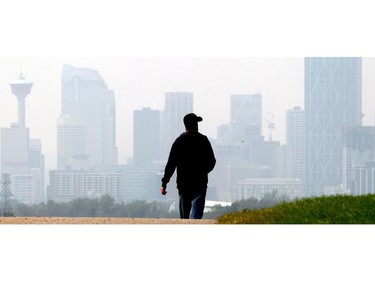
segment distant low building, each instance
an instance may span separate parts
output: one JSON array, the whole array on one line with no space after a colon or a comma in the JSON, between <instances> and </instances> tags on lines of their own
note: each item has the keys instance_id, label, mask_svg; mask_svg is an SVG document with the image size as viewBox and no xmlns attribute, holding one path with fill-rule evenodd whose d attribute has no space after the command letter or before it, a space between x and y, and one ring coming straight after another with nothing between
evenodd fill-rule
<instances>
[{"instance_id":1,"label":"distant low building","mask_svg":"<svg viewBox=\"0 0 375 281\"><path fill-rule=\"evenodd\" d=\"M344 136L343 165L343 184L346 190L350 190L353 195L359 195L371 193L375 193L375 186L374 182L375 176L375 126L357 126L347 128L344 132Z\"/></svg>"},{"instance_id":2,"label":"distant low building","mask_svg":"<svg viewBox=\"0 0 375 281\"><path fill-rule=\"evenodd\" d=\"M301 180L296 179L282 178L251 178L239 181L238 181L236 189L235 199L236 201L249 199L251 198L262 199L265 194L277 191L279 195L286 195L291 199L300 198L304 196L303 188L303 184Z\"/></svg>"},{"instance_id":3,"label":"distant low building","mask_svg":"<svg viewBox=\"0 0 375 281\"><path fill-rule=\"evenodd\" d=\"M206 200L205 205L204 211L205 213L210 212L212 212L214 208L218 206L223 207L229 207L233 204L230 202L216 201Z\"/></svg>"},{"instance_id":4,"label":"distant low building","mask_svg":"<svg viewBox=\"0 0 375 281\"><path fill-rule=\"evenodd\" d=\"M338 185L336 186L326 186L324 189L324 194L325 196L340 195L344 195L351 194L351 193L350 189L344 188L346 187L342 185Z\"/></svg>"},{"instance_id":5,"label":"distant low building","mask_svg":"<svg viewBox=\"0 0 375 281\"><path fill-rule=\"evenodd\" d=\"M375 162L369 162L364 165L354 166L352 167L354 175L354 179L351 183L352 193L356 195L373 194L375 194Z\"/></svg>"},{"instance_id":6,"label":"distant low building","mask_svg":"<svg viewBox=\"0 0 375 281\"><path fill-rule=\"evenodd\" d=\"M36 196L34 180L34 176L31 174L12 174L11 176L10 174L11 187L11 191L15 199L20 202L24 204L31 205L36 203Z\"/></svg>"},{"instance_id":7,"label":"distant low building","mask_svg":"<svg viewBox=\"0 0 375 281\"><path fill-rule=\"evenodd\" d=\"M92 171L63 170L65 171L56 170L54 171L50 171L50 183L47 189L47 199L57 202L66 202L80 198L98 198L104 195L109 195L117 202L122 202L123 196L123 176L121 172L115 173L111 173Z\"/></svg>"}]
</instances>

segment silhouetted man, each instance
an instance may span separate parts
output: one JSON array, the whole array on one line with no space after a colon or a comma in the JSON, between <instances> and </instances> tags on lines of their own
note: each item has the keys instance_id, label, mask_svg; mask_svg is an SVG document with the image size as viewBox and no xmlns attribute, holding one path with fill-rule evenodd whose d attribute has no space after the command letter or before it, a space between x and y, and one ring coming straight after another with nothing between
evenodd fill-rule
<instances>
[{"instance_id":1,"label":"silhouetted man","mask_svg":"<svg viewBox=\"0 0 375 281\"><path fill-rule=\"evenodd\" d=\"M207 136L198 132L198 122L202 121L202 118L193 113L188 113L183 120L186 131L179 136L172 145L162 181L161 193L165 196L167 185L177 167L177 186L179 197L179 204L180 218L187 219L201 219L203 216L208 180L208 173L212 171L215 165L216 161L213 150Z\"/></svg>"}]
</instances>

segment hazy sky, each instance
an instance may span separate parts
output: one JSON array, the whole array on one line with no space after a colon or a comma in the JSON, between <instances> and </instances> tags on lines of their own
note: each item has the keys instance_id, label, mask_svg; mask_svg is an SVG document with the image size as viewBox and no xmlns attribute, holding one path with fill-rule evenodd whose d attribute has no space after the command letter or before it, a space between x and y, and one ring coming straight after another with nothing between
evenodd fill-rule
<instances>
[{"instance_id":1,"label":"hazy sky","mask_svg":"<svg viewBox=\"0 0 375 281\"><path fill-rule=\"evenodd\" d=\"M282 1L235 1L229 5L224 1L199 1L179 2L166 0L156 1L139 0L133 3L108 0L104 4L99 1L86 2L69 0L61 2L37 0L32 3L28 1L6 1L0 12L0 31L4 39L0 45L0 127L7 127L17 119L16 99L10 92L9 83L18 76L21 68L26 77L34 83L31 94L26 101L26 124L30 129L31 137L41 138L48 165L55 164L55 160L50 158L56 151L56 119L60 113L60 84L62 64L71 64L78 67L90 67L98 70L110 89L115 91L117 110L117 144L119 148L121 163L132 154L132 115L134 110L149 107L162 110L164 105L164 94L168 91L190 91L194 93L194 110L205 118L199 129L211 137L215 137L217 126L229 121L229 98L231 94L263 94L263 115L269 119L274 116L275 129L272 138L284 142L285 136L285 111L296 105L303 106L303 56L351 56L372 57L375 47L369 36L372 14L361 5L351 5L350 1L340 2L339 11L337 5L320 0L315 1L313 5L290 0ZM373 125L374 113L372 107L375 88L371 81L375 70L375 59L364 59L363 64L363 110L365 114L364 123ZM264 122L263 135L269 136Z\"/></svg>"},{"instance_id":2,"label":"hazy sky","mask_svg":"<svg viewBox=\"0 0 375 281\"><path fill-rule=\"evenodd\" d=\"M229 122L230 100L230 94L254 94L259 91L263 96L264 112L265 118L271 119L273 113L276 126L274 139L283 135L285 110L295 105L303 105L303 59L239 58L98 58L56 58L0 59L0 101L3 108L0 121L2 128L17 120L17 100L11 93L9 83L19 75L21 67L26 78L34 83L31 94L27 97L26 106L26 123L30 130L32 137L42 138L44 149L49 152L56 152L56 120L60 112L61 78L62 63L67 63L79 67L90 67L98 70L110 89L115 91L117 110L117 142L121 153L130 156L132 152L133 118L133 111L145 107L162 110L164 106L165 91L189 91L194 93L194 111L204 117L200 130L211 137L216 137L216 130L219 125Z\"/></svg>"},{"instance_id":3,"label":"hazy sky","mask_svg":"<svg viewBox=\"0 0 375 281\"><path fill-rule=\"evenodd\" d=\"M200 131L215 139L218 126L229 122L230 94L250 94L261 93L263 98L263 114L266 119L275 121L275 128L272 132L272 139L285 143L285 112L295 106L303 107L304 81L303 58L274 58L270 57L240 58L227 57L215 58L210 57L190 58L161 57L95 58L15 58L0 58L0 127L9 127L11 122L17 122L17 99L11 92L9 83L18 77L21 70L28 80L34 83L31 93L26 99L26 124L30 129L31 138L42 138L43 150L47 156L48 165L54 165L56 150L56 120L60 113L61 79L62 64L66 63L78 67L89 67L98 70L110 89L114 90L116 99L117 119L117 143L120 154L120 161L124 163L127 157L132 156L133 144L133 111L146 106L163 111L165 91L189 91L194 93L194 111L203 117L205 121L200 124ZM375 76L375 59L363 58L363 101L364 123L373 125L375 111L372 106L375 101L375 85L372 81ZM263 135L268 138L267 122L263 119Z\"/></svg>"}]
</instances>

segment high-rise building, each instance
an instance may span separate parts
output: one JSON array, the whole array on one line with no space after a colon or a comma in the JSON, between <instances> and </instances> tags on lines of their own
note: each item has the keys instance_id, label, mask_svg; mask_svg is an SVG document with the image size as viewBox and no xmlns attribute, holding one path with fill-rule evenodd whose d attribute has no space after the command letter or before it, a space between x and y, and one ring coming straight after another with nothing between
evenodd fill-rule
<instances>
[{"instance_id":1,"label":"high-rise building","mask_svg":"<svg viewBox=\"0 0 375 281\"><path fill-rule=\"evenodd\" d=\"M305 131L304 126L304 112L298 105L292 109L288 110L286 114L286 144L292 152L293 158L292 170L293 178L300 179L303 183L304 175L304 160L305 156L304 151L305 148L304 143L305 139L304 138Z\"/></svg>"},{"instance_id":2,"label":"high-rise building","mask_svg":"<svg viewBox=\"0 0 375 281\"><path fill-rule=\"evenodd\" d=\"M29 169L29 128L21 128L13 124L11 128L1 128L1 135L0 139L1 153L0 155L1 159L0 163L1 173L8 174L24 174L28 173Z\"/></svg>"},{"instance_id":3,"label":"high-rise building","mask_svg":"<svg viewBox=\"0 0 375 281\"><path fill-rule=\"evenodd\" d=\"M33 175L34 185L34 194L35 192L34 199L35 203L40 203L44 202L46 198L45 193L45 183L44 178L45 180L44 171L45 169L44 156L42 153L42 144L40 139L30 139L29 144L29 173Z\"/></svg>"},{"instance_id":4,"label":"high-rise building","mask_svg":"<svg viewBox=\"0 0 375 281\"><path fill-rule=\"evenodd\" d=\"M143 108L142 110L138 110L134 111L133 126L134 135L133 133L134 160L134 164L151 164L156 161L160 159L160 112L157 110L151 110L151 108Z\"/></svg>"},{"instance_id":5,"label":"high-rise building","mask_svg":"<svg viewBox=\"0 0 375 281\"><path fill-rule=\"evenodd\" d=\"M186 114L193 112L193 93L189 92L183 92L177 91L175 92L169 92L165 93L165 105L164 110L161 114L161 161L166 162L168 158L171 147L176 138L184 132L185 132L185 128L183 123L183 119ZM176 173L171 179L168 185L168 190L171 197L178 197L177 192L175 178ZM162 175L160 175L161 180Z\"/></svg>"},{"instance_id":6,"label":"high-rise building","mask_svg":"<svg viewBox=\"0 0 375 281\"><path fill-rule=\"evenodd\" d=\"M232 139L233 143L242 143L247 142L250 136L260 136L262 132L262 97L259 93L254 95L230 95L230 115L231 129Z\"/></svg>"},{"instance_id":7,"label":"high-rise building","mask_svg":"<svg viewBox=\"0 0 375 281\"><path fill-rule=\"evenodd\" d=\"M261 178L284 177L289 176L289 171L287 168L289 163L287 155L289 151L285 148L280 146L280 142L272 141L271 136L267 142L262 135L262 96L258 93L253 95L230 95L230 124L223 124L218 129L218 140L213 145L218 161L217 165L212 173L210 183L214 188L208 193L214 200L225 201L232 201L236 200L237 182L250 178Z\"/></svg>"},{"instance_id":8,"label":"high-rise building","mask_svg":"<svg viewBox=\"0 0 375 281\"><path fill-rule=\"evenodd\" d=\"M97 70L86 68L79 68L64 64L62 74L61 105L61 114L58 126L58 159L59 169L66 169L68 159L76 158L76 148L83 146L84 149L79 156L87 159L89 167L96 167L102 165L110 165L117 164L116 127L115 99L113 90L109 90L107 85L100 75ZM79 126L82 130L79 135L76 131Z\"/></svg>"},{"instance_id":9,"label":"high-rise building","mask_svg":"<svg viewBox=\"0 0 375 281\"><path fill-rule=\"evenodd\" d=\"M85 127L81 124L79 120L70 116L59 116L57 123L57 152L58 156L57 161L57 170L72 169L90 169L89 157L86 151L86 142Z\"/></svg>"},{"instance_id":10,"label":"high-rise building","mask_svg":"<svg viewBox=\"0 0 375 281\"><path fill-rule=\"evenodd\" d=\"M311 58L305 58L304 64L305 72L305 149L305 181L306 195L317 196L324 194L324 190L328 187L334 187L342 184L343 165L342 161L343 141L343 130L347 127L357 126L361 124L361 97L362 63L361 58L341 57L343 58L327 57L315 57Z\"/></svg>"},{"instance_id":11,"label":"high-rise building","mask_svg":"<svg viewBox=\"0 0 375 281\"><path fill-rule=\"evenodd\" d=\"M185 131L183 120L184 116L189 113L193 112L193 93L189 92L167 92L165 95L165 103L163 128L164 144L164 160L166 160L168 156L171 146L175 140L179 135Z\"/></svg>"}]
</instances>

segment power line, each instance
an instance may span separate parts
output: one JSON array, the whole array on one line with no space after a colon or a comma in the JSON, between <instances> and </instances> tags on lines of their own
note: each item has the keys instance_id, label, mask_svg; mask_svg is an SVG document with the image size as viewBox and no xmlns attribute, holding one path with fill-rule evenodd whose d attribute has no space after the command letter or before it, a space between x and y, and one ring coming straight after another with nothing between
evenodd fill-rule
<instances>
[{"instance_id":1,"label":"power line","mask_svg":"<svg viewBox=\"0 0 375 281\"><path fill-rule=\"evenodd\" d=\"M10 188L9 188L11 183L9 174L2 174L2 178L0 182L2 187L0 194L2 201L2 216L4 217L8 217L13 216L11 201L11 198L13 195L10 190Z\"/></svg>"}]
</instances>

